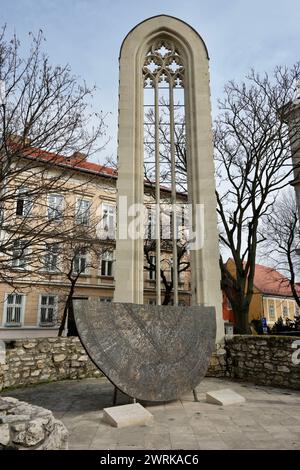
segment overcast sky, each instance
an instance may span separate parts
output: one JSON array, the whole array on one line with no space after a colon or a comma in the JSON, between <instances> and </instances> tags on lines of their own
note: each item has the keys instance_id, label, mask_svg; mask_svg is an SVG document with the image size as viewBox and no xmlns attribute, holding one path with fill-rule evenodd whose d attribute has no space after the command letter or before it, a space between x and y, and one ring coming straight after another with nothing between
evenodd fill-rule
<instances>
[{"instance_id":1,"label":"overcast sky","mask_svg":"<svg viewBox=\"0 0 300 470\"><path fill-rule=\"evenodd\" d=\"M116 154L116 145L118 82L118 58L120 46L125 35L138 23L148 17L160 14L168 14L186 21L198 31L206 43L210 57L211 87L213 115L217 112L217 98L221 97L224 84L230 79L241 80L252 66L259 72L270 71L277 65L291 65L300 59L300 0L294 0L171 0L20 0L0 0L0 23L7 24L9 32L16 32L23 43L28 43L28 31L36 32L42 28L47 39L45 47L53 64L62 64L69 63L74 73L81 76L90 84L95 84L100 88L95 101L95 109L111 113L108 120L111 142L101 159L111 153Z\"/></svg>"}]
</instances>

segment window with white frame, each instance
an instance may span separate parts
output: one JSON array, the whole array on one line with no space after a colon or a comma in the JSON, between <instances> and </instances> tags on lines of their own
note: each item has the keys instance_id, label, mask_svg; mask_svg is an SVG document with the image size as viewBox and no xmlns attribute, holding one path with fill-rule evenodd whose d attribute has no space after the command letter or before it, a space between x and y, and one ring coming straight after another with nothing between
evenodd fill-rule
<instances>
[{"instance_id":1,"label":"window with white frame","mask_svg":"<svg viewBox=\"0 0 300 470\"><path fill-rule=\"evenodd\" d=\"M149 208L151 207L147 208L145 226L145 238L149 240L153 239L154 237L154 232L153 234L154 226L153 221L154 217L153 216L153 212L151 208Z\"/></svg>"},{"instance_id":2,"label":"window with white frame","mask_svg":"<svg viewBox=\"0 0 300 470\"><path fill-rule=\"evenodd\" d=\"M273 304L270 304L268 308L268 311L270 320L274 320L275 318L275 308Z\"/></svg>"},{"instance_id":3,"label":"window with white frame","mask_svg":"<svg viewBox=\"0 0 300 470\"><path fill-rule=\"evenodd\" d=\"M48 196L48 219L54 221L58 222L62 221L63 217L63 207L64 199L62 195L52 194Z\"/></svg>"},{"instance_id":4,"label":"window with white frame","mask_svg":"<svg viewBox=\"0 0 300 470\"><path fill-rule=\"evenodd\" d=\"M146 217L144 223L144 233L145 239L151 240L155 238L156 228L156 221L157 217L155 204L151 204L151 205L147 207L147 211L145 213ZM160 216L160 237L163 239L170 239L170 213L168 207L164 207L162 204L161 209Z\"/></svg>"},{"instance_id":5,"label":"window with white frame","mask_svg":"<svg viewBox=\"0 0 300 470\"><path fill-rule=\"evenodd\" d=\"M40 297L39 314L40 324L41 326L46 325L53 324L55 323L57 308L57 297L53 295L49 295L45 294L47 295L41 295Z\"/></svg>"},{"instance_id":6,"label":"window with white frame","mask_svg":"<svg viewBox=\"0 0 300 470\"><path fill-rule=\"evenodd\" d=\"M87 272L87 249L85 248L80 248L82 249L78 249L73 261L73 272L81 274L86 274Z\"/></svg>"},{"instance_id":7,"label":"window with white frame","mask_svg":"<svg viewBox=\"0 0 300 470\"><path fill-rule=\"evenodd\" d=\"M24 295L15 293L13 294L8 294L6 298L5 305L5 326L19 326L22 324L22 320L24 307Z\"/></svg>"},{"instance_id":8,"label":"window with white frame","mask_svg":"<svg viewBox=\"0 0 300 470\"><path fill-rule=\"evenodd\" d=\"M45 271L49 272L53 272L58 270L59 252L59 244L57 243L46 243L45 248L44 263L44 267Z\"/></svg>"},{"instance_id":9,"label":"window with white frame","mask_svg":"<svg viewBox=\"0 0 300 470\"><path fill-rule=\"evenodd\" d=\"M89 223L90 215L90 211L91 201L86 199L78 198L76 202L76 212L75 216L76 224L81 225L88 225Z\"/></svg>"},{"instance_id":10,"label":"window with white frame","mask_svg":"<svg viewBox=\"0 0 300 470\"><path fill-rule=\"evenodd\" d=\"M285 305L284 305L282 310L283 316L284 318L288 317L288 307Z\"/></svg>"},{"instance_id":11,"label":"window with white frame","mask_svg":"<svg viewBox=\"0 0 300 470\"><path fill-rule=\"evenodd\" d=\"M156 280L156 257L154 256L150 256L150 267L149 265L150 270L148 272L148 276L149 280Z\"/></svg>"},{"instance_id":12,"label":"window with white frame","mask_svg":"<svg viewBox=\"0 0 300 470\"><path fill-rule=\"evenodd\" d=\"M101 268L100 270L101 276L107 276L112 277L113 275L113 268L114 256L113 251L106 251L101 257Z\"/></svg>"},{"instance_id":13,"label":"window with white frame","mask_svg":"<svg viewBox=\"0 0 300 470\"><path fill-rule=\"evenodd\" d=\"M116 219L116 207L113 205L108 204L104 204L103 203L102 208L103 230L106 238L115 239Z\"/></svg>"},{"instance_id":14,"label":"window with white frame","mask_svg":"<svg viewBox=\"0 0 300 470\"><path fill-rule=\"evenodd\" d=\"M16 207L16 215L19 216L25 217L30 215L32 208L32 201L30 193L28 188L24 187L18 190L17 202Z\"/></svg>"},{"instance_id":15,"label":"window with white frame","mask_svg":"<svg viewBox=\"0 0 300 470\"><path fill-rule=\"evenodd\" d=\"M175 216L175 226L174 228L175 232L174 236L176 240L181 239L183 238L184 220L184 216L183 212L181 213L176 213ZM173 212L170 212L169 217L170 237L168 238L172 238L172 234L173 216L174 218Z\"/></svg>"},{"instance_id":16,"label":"window with white frame","mask_svg":"<svg viewBox=\"0 0 300 470\"><path fill-rule=\"evenodd\" d=\"M26 267L27 258L28 252L28 247L26 246L28 242L27 240L15 240L13 244L12 257L12 267L20 269L25 269Z\"/></svg>"},{"instance_id":17,"label":"window with white frame","mask_svg":"<svg viewBox=\"0 0 300 470\"><path fill-rule=\"evenodd\" d=\"M300 308L296 303L295 305L295 317L296 317L300 316Z\"/></svg>"}]
</instances>

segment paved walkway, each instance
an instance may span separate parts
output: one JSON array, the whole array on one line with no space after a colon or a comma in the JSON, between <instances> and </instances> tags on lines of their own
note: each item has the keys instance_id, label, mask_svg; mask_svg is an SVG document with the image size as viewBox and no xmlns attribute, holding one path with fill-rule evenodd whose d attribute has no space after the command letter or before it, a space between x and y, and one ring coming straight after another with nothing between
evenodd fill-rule
<instances>
[{"instance_id":1,"label":"paved walkway","mask_svg":"<svg viewBox=\"0 0 300 470\"><path fill-rule=\"evenodd\" d=\"M102 422L102 409L112 405L113 387L106 379L89 379L78 381L66 381L39 385L28 388L2 392L2 395L12 396L52 410L55 416L63 421L70 432L69 449L300 449L300 392L235 382L219 379L206 378L198 387L199 403L194 402L192 394L188 394L179 401L163 404L146 406L155 417L151 425L117 429ZM246 403L230 406L222 407L205 402L205 392L223 388L231 388L246 398ZM127 397L121 395L117 404L128 403Z\"/></svg>"}]
</instances>

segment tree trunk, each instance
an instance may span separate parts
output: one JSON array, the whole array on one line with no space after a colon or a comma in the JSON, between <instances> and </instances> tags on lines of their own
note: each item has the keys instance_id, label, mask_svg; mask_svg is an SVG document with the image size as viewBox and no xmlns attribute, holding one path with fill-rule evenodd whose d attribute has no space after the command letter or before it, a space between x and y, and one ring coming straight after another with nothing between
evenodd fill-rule
<instances>
[{"instance_id":1,"label":"tree trunk","mask_svg":"<svg viewBox=\"0 0 300 470\"><path fill-rule=\"evenodd\" d=\"M58 332L58 336L61 337L63 332L65 328L66 320L68 311L67 304L67 300L66 302L63 313L60 325Z\"/></svg>"},{"instance_id":2,"label":"tree trunk","mask_svg":"<svg viewBox=\"0 0 300 470\"><path fill-rule=\"evenodd\" d=\"M73 303L72 298L71 298L68 305L68 336L78 336L78 333L74 315Z\"/></svg>"},{"instance_id":3,"label":"tree trunk","mask_svg":"<svg viewBox=\"0 0 300 470\"><path fill-rule=\"evenodd\" d=\"M171 290L165 290L164 299L162 305L169 305L169 304L171 300Z\"/></svg>"},{"instance_id":4,"label":"tree trunk","mask_svg":"<svg viewBox=\"0 0 300 470\"><path fill-rule=\"evenodd\" d=\"M241 306L237 308L238 309L233 308L236 320L236 326L235 324L236 333L242 335L247 334L251 334L250 326L249 321L249 306L245 306L243 307Z\"/></svg>"},{"instance_id":5,"label":"tree trunk","mask_svg":"<svg viewBox=\"0 0 300 470\"><path fill-rule=\"evenodd\" d=\"M64 332L67 317L70 310L69 306L71 305L73 309L72 300L72 298L74 293L75 287L75 283L72 283L70 289L66 302L60 326L58 333L59 338L61 335L62 337L63 330Z\"/></svg>"}]
</instances>

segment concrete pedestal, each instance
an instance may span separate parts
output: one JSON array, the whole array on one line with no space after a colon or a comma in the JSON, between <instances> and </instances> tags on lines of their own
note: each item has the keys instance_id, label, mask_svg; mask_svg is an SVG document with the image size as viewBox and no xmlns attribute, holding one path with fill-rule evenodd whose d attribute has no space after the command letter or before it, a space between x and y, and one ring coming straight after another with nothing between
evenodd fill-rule
<instances>
[{"instance_id":1,"label":"concrete pedestal","mask_svg":"<svg viewBox=\"0 0 300 470\"><path fill-rule=\"evenodd\" d=\"M131 404L118 406L103 409L103 420L109 424L115 427L121 428L129 426L140 425L144 425L148 423L153 420L153 415L141 405L138 403Z\"/></svg>"},{"instance_id":2,"label":"concrete pedestal","mask_svg":"<svg viewBox=\"0 0 300 470\"><path fill-rule=\"evenodd\" d=\"M206 401L209 403L225 406L226 405L231 405L235 404L244 403L245 402L245 398L237 393L230 389L222 389L222 390L207 392L206 395Z\"/></svg>"}]
</instances>

